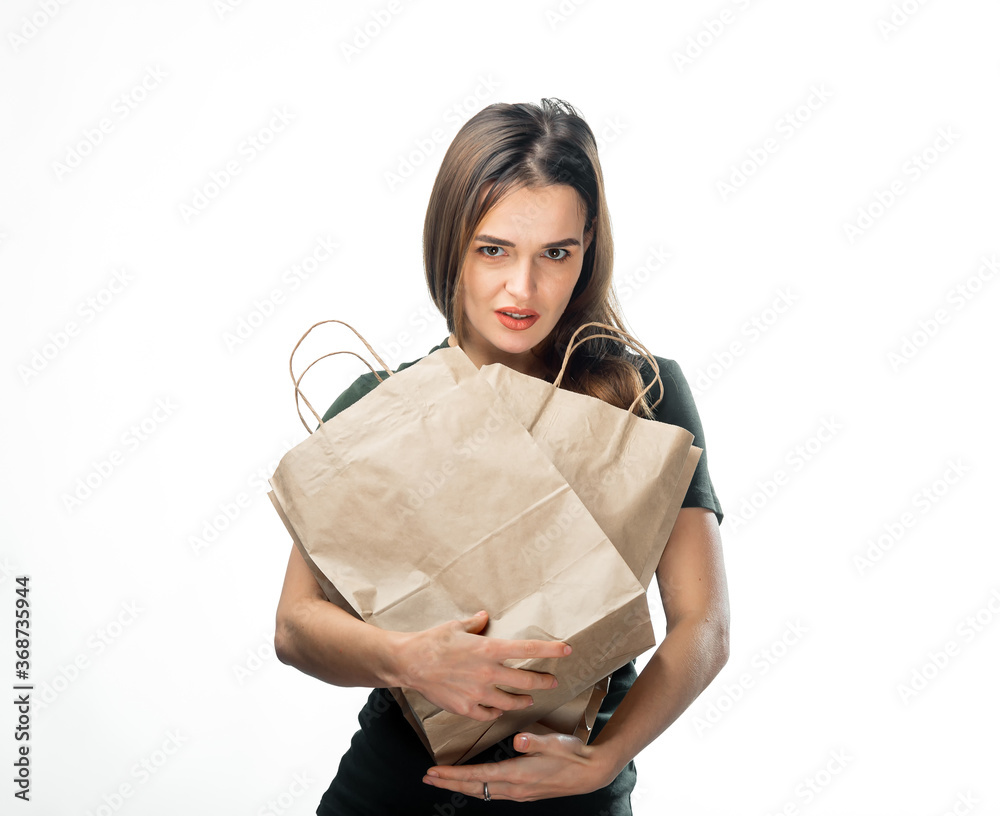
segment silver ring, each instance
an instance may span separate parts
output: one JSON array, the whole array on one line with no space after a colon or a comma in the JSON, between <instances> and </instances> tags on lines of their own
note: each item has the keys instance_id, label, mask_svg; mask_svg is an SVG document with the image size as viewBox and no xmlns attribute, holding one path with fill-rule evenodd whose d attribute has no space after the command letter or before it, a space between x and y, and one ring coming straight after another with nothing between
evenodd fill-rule
<instances>
[{"instance_id":1,"label":"silver ring","mask_svg":"<svg viewBox=\"0 0 1000 816\"><path fill-rule=\"evenodd\" d=\"M491 801L491 798L488 787L488 783L484 781L484 801L487 802Z\"/></svg>"}]
</instances>

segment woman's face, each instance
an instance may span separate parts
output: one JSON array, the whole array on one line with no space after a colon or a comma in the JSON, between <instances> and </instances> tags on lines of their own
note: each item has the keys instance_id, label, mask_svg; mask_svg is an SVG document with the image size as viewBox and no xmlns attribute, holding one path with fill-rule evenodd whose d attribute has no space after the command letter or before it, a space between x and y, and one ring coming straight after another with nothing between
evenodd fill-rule
<instances>
[{"instance_id":1,"label":"woman's face","mask_svg":"<svg viewBox=\"0 0 1000 816\"><path fill-rule=\"evenodd\" d=\"M581 273L583 257L593 234L584 235L585 210L577 191L568 185L553 185L540 188L522 188L507 195L489 212L477 230L464 262L462 304L464 310L466 337L461 347L477 366L497 362L526 374L539 375L542 368L530 350L547 337L562 316ZM528 317L512 317L504 312Z\"/></svg>"}]
</instances>

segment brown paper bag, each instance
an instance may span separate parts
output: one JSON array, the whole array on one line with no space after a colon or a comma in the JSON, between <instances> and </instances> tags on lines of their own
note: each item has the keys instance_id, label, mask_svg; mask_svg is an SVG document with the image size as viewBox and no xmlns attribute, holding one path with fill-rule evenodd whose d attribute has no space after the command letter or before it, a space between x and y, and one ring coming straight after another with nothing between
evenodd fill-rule
<instances>
[{"instance_id":1,"label":"brown paper bag","mask_svg":"<svg viewBox=\"0 0 1000 816\"><path fill-rule=\"evenodd\" d=\"M659 381L656 360L630 333L604 323L594 322L581 325L571 337L560 372L552 384L495 363L478 370L561 473L632 569L644 589L648 589L702 451L691 444L694 436L684 428L642 418L630 412L624 411L596 398L558 388L571 355L587 340L598 338L623 339L609 334L591 334L577 341L577 334L592 325L621 335L644 354L656 375L646 391ZM526 726L522 730L543 734L554 730L577 735L586 742L609 683L605 679L545 719ZM403 706L404 695L396 695Z\"/></svg>"},{"instance_id":2,"label":"brown paper bag","mask_svg":"<svg viewBox=\"0 0 1000 816\"><path fill-rule=\"evenodd\" d=\"M575 698L565 703L536 721L522 726L520 730L542 735L555 732L575 736L587 743L609 686L610 674L591 687L585 689ZM328 599L357 617L361 617L316 565L303 546L284 514L272 491L268 495L296 545L323 589ZM389 689L405 717L433 754L423 729L406 696L401 689ZM467 752L467 756L473 756L473 752Z\"/></svg>"},{"instance_id":3,"label":"brown paper bag","mask_svg":"<svg viewBox=\"0 0 1000 816\"><path fill-rule=\"evenodd\" d=\"M535 704L529 712L509 712L486 724L439 709L412 690L402 690L435 762L457 763L572 701L654 643L643 587L567 483L459 348L435 353L391 377L362 400L337 415L283 457L270 481L275 505L294 538L339 593L368 622L397 631L416 631L487 608L491 617L485 636L566 640L575 652L561 659L509 661L508 665L557 674L558 688L534 693Z\"/></svg>"},{"instance_id":4,"label":"brown paper bag","mask_svg":"<svg viewBox=\"0 0 1000 816\"><path fill-rule=\"evenodd\" d=\"M561 369L552 384L497 363L483 366L479 371L570 484L647 591L703 450L691 444L694 436L684 428L644 419L630 412L640 397L659 382L662 399L663 388L655 358L632 334L608 324L593 322L581 325L571 337ZM620 334L646 358L656 376L626 412L595 398L558 388L572 353L588 340L596 338L622 339L608 334L590 334L577 341L578 333L591 325ZM553 730L575 734L586 742L608 685L606 680L594 687L589 698L584 695L565 707L564 717L580 709L581 719L573 730L540 722L523 730L544 733Z\"/></svg>"},{"instance_id":5,"label":"brown paper bag","mask_svg":"<svg viewBox=\"0 0 1000 816\"><path fill-rule=\"evenodd\" d=\"M604 323L594 322L581 325L570 339L561 370L552 384L497 363L483 366L479 371L570 484L636 575L643 587L648 589L703 450L692 445L693 436L687 429L637 416L593 397L558 388L572 353L586 341L595 338L622 339L609 334L593 334L576 341L579 331L592 325L619 333L644 352L657 377L646 387L647 391L660 380L655 359L630 333Z\"/></svg>"}]
</instances>

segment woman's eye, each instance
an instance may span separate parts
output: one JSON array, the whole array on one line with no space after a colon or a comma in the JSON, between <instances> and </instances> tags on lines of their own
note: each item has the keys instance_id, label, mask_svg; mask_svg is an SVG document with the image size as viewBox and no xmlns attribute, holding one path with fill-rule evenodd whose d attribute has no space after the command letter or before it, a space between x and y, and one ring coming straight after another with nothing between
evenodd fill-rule
<instances>
[{"instance_id":1,"label":"woman's eye","mask_svg":"<svg viewBox=\"0 0 1000 816\"><path fill-rule=\"evenodd\" d=\"M549 260L557 261L563 261L567 260L570 254L568 250L561 248L550 248L545 250L546 256ZM491 245L486 245L479 248L477 251L486 256L492 258L500 258L505 253L502 247Z\"/></svg>"}]
</instances>

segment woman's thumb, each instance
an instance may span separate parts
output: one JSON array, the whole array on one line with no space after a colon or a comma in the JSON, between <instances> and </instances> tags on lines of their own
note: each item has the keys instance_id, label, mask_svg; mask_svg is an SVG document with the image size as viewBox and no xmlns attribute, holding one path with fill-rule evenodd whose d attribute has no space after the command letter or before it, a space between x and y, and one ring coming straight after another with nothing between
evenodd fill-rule
<instances>
[{"instance_id":1,"label":"woman's thumb","mask_svg":"<svg viewBox=\"0 0 1000 816\"><path fill-rule=\"evenodd\" d=\"M463 625L467 632L474 633L481 631L487 623L488 615L485 610L482 610L475 615L462 621Z\"/></svg>"}]
</instances>

